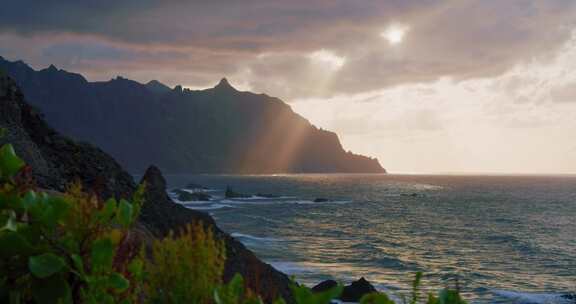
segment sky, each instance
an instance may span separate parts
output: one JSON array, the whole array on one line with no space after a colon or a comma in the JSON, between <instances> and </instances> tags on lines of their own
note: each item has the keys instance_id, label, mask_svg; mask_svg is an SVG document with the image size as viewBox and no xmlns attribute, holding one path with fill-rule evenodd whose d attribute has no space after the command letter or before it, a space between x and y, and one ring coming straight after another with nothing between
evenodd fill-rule
<instances>
[{"instance_id":1,"label":"sky","mask_svg":"<svg viewBox=\"0 0 576 304\"><path fill-rule=\"evenodd\" d=\"M346 149L377 158L390 172L411 173L576 173L576 0L379 0L347 1L343 0L239 1L129 0L125 1L87 0L6 0L0 11L0 55L11 60L22 60L39 69L52 64L66 70L81 73L90 80L108 80L118 75L144 82L157 79L171 86L179 84L191 88L212 87L224 76L237 88L279 97L317 126L337 132Z\"/></svg>"}]
</instances>

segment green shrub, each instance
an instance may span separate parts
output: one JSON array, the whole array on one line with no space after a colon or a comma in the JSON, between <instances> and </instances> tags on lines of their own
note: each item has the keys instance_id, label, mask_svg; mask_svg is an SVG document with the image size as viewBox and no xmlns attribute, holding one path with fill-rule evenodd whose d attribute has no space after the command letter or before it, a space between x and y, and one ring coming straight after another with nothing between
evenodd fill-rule
<instances>
[{"instance_id":1,"label":"green shrub","mask_svg":"<svg viewBox=\"0 0 576 304\"><path fill-rule=\"evenodd\" d=\"M131 248L129 230L139 210L140 200L133 203L123 200L117 202L114 198L102 203L94 196L83 193L78 185L74 186L65 194L49 194L35 191L25 180L24 162L15 154L12 146L8 144L0 147L0 302L20 303L34 301L38 303L67 303L76 302L99 303L121 303L135 299L135 288L131 288L139 274L137 268L128 266L138 264L138 248Z\"/></svg>"},{"instance_id":2,"label":"green shrub","mask_svg":"<svg viewBox=\"0 0 576 304\"><path fill-rule=\"evenodd\" d=\"M223 243L214 239L212 230L206 228L200 223L188 226L177 238L172 234L161 240L155 240L152 246L150 262L145 264L145 277L146 293L152 303L211 303L214 289L220 284L224 267L225 256Z\"/></svg>"}]
</instances>

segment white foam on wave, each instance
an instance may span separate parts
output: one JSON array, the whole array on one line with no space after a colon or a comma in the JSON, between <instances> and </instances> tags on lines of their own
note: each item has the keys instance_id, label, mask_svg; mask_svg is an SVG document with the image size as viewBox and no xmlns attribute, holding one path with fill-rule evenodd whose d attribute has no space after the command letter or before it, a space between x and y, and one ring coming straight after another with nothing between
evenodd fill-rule
<instances>
[{"instance_id":1,"label":"white foam on wave","mask_svg":"<svg viewBox=\"0 0 576 304\"><path fill-rule=\"evenodd\" d=\"M270 200L270 201L286 199L292 199L296 197L292 196L285 196L271 197L252 195L254 196L244 197L233 198L231 199L240 201L253 200Z\"/></svg>"},{"instance_id":2,"label":"white foam on wave","mask_svg":"<svg viewBox=\"0 0 576 304\"><path fill-rule=\"evenodd\" d=\"M283 240L281 240L276 238L266 237L259 237L251 235L241 233L233 232L235 233L231 233L231 236L235 238L241 239L245 239L257 241L266 242L278 242Z\"/></svg>"},{"instance_id":3,"label":"white foam on wave","mask_svg":"<svg viewBox=\"0 0 576 304\"><path fill-rule=\"evenodd\" d=\"M318 273L318 269L308 263L302 262L275 261L269 261L270 264L276 269L280 271L289 275L315 274Z\"/></svg>"},{"instance_id":4,"label":"white foam on wave","mask_svg":"<svg viewBox=\"0 0 576 304\"><path fill-rule=\"evenodd\" d=\"M500 290L494 290L493 292L495 295L509 299L519 304L569 304L574 302L562 296L562 294L544 293L529 293L512 291Z\"/></svg>"},{"instance_id":5,"label":"white foam on wave","mask_svg":"<svg viewBox=\"0 0 576 304\"><path fill-rule=\"evenodd\" d=\"M181 204L185 207L189 209L198 210L212 210L226 208L234 208L234 206L224 204L220 204L217 203L213 204L206 204L202 205L192 204Z\"/></svg>"},{"instance_id":6,"label":"white foam on wave","mask_svg":"<svg viewBox=\"0 0 576 304\"><path fill-rule=\"evenodd\" d=\"M256 200L252 200L244 198L245 199L223 199L218 202L229 204L244 205L242 204L249 205L255 205L290 204L304 205L319 204L347 204L353 202L350 200L338 200L322 202L315 202L312 200L282 200L276 199Z\"/></svg>"},{"instance_id":7,"label":"white foam on wave","mask_svg":"<svg viewBox=\"0 0 576 304\"><path fill-rule=\"evenodd\" d=\"M417 190L440 190L444 189L444 187L436 185L429 184L425 184L421 183L422 184L415 184L411 187Z\"/></svg>"}]
</instances>

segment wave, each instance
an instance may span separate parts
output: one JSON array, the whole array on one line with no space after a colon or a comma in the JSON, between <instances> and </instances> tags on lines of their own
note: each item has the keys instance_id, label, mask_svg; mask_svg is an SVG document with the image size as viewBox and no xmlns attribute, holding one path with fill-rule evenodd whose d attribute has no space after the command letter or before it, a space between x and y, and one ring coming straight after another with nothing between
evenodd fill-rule
<instances>
[{"instance_id":1,"label":"wave","mask_svg":"<svg viewBox=\"0 0 576 304\"><path fill-rule=\"evenodd\" d=\"M265 196L251 195L253 196L243 197L233 198L233 200L243 201L246 200L276 200L289 199L293 199L297 197L292 196L273 196L275 197L269 196L270 197Z\"/></svg>"},{"instance_id":2,"label":"wave","mask_svg":"<svg viewBox=\"0 0 576 304\"><path fill-rule=\"evenodd\" d=\"M235 233L231 233L231 236L238 239L245 239L262 242L278 242L283 240L275 238L267 237L259 237L251 235L241 233L233 232Z\"/></svg>"},{"instance_id":3,"label":"wave","mask_svg":"<svg viewBox=\"0 0 576 304\"><path fill-rule=\"evenodd\" d=\"M530 293L513 291L499 290L494 290L493 293L498 296L514 301L514 303L523 304L571 304L576 303L576 295L556 293Z\"/></svg>"},{"instance_id":4,"label":"wave","mask_svg":"<svg viewBox=\"0 0 576 304\"><path fill-rule=\"evenodd\" d=\"M437 185L420 183L419 184L415 184L410 188L413 188L417 190L441 190L445 188Z\"/></svg>"},{"instance_id":5,"label":"wave","mask_svg":"<svg viewBox=\"0 0 576 304\"><path fill-rule=\"evenodd\" d=\"M182 205L187 208L189 209L198 210L212 210L226 208L235 208L235 207L230 205L224 204L217 204L219 203L211 204L202 204L204 205L198 204L189 204L183 203Z\"/></svg>"},{"instance_id":6,"label":"wave","mask_svg":"<svg viewBox=\"0 0 576 304\"><path fill-rule=\"evenodd\" d=\"M269 261L270 264L276 269L280 271L289 275L315 274L318 273L318 269L315 269L310 263L300 262L275 261Z\"/></svg>"},{"instance_id":7,"label":"wave","mask_svg":"<svg viewBox=\"0 0 576 304\"><path fill-rule=\"evenodd\" d=\"M312 200L285 200L271 199L261 200L263 199L251 200L246 198L240 199L223 199L218 202L229 204L244 205L242 204L251 205L270 205L274 204L278 205L283 204L296 204L300 205L319 204L347 204L353 202L350 200L338 200L322 202L316 202Z\"/></svg>"}]
</instances>

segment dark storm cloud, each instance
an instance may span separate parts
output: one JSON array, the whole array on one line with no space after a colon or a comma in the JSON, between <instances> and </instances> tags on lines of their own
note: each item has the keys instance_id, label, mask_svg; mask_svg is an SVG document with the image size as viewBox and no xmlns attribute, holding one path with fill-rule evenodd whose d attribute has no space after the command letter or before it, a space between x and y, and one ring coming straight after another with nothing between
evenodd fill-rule
<instances>
[{"instance_id":1,"label":"dark storm cloud","mask_svg":"<svg viewBox=\"0 0 576 304\"><path fill-rule=\"evenodd\" d=\"M65 32L96 35L119 41L134 43L187 45L217 47L232 49L250 50L258 48L271 49L276 45L297 44L314 39L321 41L328 37L314 35L316 31L336 26L340 23L365 22L382 17L383 11L400 12L409 8L408 2L400 1L365 1L361 3L346 1L225 1L97 1L90 0L76 1L69 0L52 1L10 0L0 14L0 27L4 30L28 35L55 32ZM299 38L295 42L285 38Z\"/></svg>"},{"instance_id":2,"label":"dark storm cloud","mask_svg":"<svg viewBox=\"0 0 576 304\"><path fill-rule=\"evenodd\" d=\"M209 79L226 75L250 85L256 90L291 98L315 96L338 93L353 93L406 83L430 81L446 75L459 79L496 75L515 65L559 46L570 35L576 19L576 0L540 0L374 1L157 1L146 0L114 1L73 0L50 1L10 0L3 4L0 13L0 54L25 60L40 66L56 63L96 77L111 77L118 73L137 77L143 81L158 77L170 84L203 85L210 83ZM309 54L319 50L326 50L344 59L344 65L340 69L323 71L321 66L311 65ZM405 42L392 48L379 34L389 25L397 22L407 25L409 29ZM160 77L144 73L154 70Z\"/></svg>"}]
</instances>

